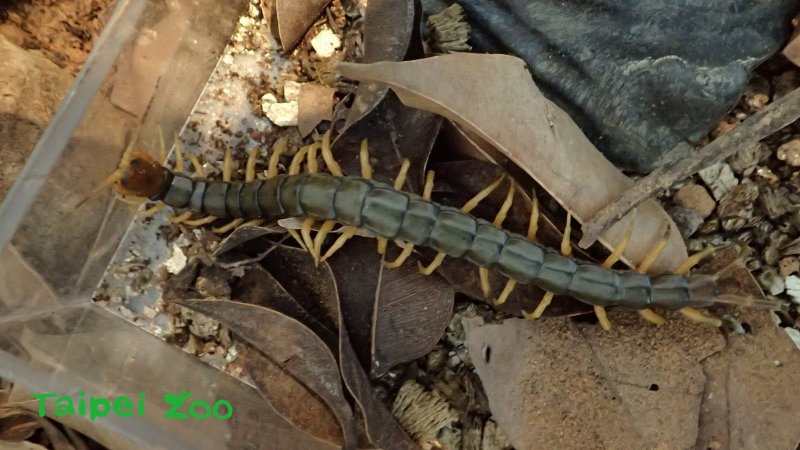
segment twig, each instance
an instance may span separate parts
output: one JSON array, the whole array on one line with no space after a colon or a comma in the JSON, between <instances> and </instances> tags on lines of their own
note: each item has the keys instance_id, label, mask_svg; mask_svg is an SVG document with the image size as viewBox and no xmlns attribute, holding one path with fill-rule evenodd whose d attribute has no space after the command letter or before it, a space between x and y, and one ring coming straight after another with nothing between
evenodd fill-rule
<instances>
[{"instance_id":1,"label":"twig","mask_svg":"<svg viewBox=\"0 0 800 450\"><path fill-rule=\"evenodd\" d=\"M719 137L707 145L670 166L657 169L638 181L634 186L613 203L605 207L583 226L583 237L579 243L580 248L588 248L601 235L639 204L653 196L656 192L670 187L676 182L684 179L699 171L732 155L741 149L752 145L800 118L800 87L758 112L729 132ZM682 144L669 152L679 152Z\"/></svg>"}]
</instances>

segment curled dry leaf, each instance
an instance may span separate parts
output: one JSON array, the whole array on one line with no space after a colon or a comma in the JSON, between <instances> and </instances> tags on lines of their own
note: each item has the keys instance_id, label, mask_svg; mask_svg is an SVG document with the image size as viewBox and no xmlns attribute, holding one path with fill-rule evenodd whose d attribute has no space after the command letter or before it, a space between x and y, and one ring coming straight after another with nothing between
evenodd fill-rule
<instances>
[{"instance_id":1,"label":"curled dry leaf","mask_svg":"<svg viewBox=\"0 0 800 450\"><path fill-rule=\"evenodd\" d=\"M395 365L416 359L428 353L440 339L451 317L454 298L454 291L451 285L436 273L430 276L421 275L416 267L417 258L413 256L397 269L387 269L376 251L375 241L371 239L354 239L331 259L331 269L334 273L342 302L343 315L350 331L354 346L362 360L369 365L372 377L380 377ZM392 260L399 253L392 248L387 259Z\"/></svg>"},{"instance_id":2,"label":"curled dry leaf","mask_svg":"<svg viewBox=\"0 0 800 450\"><path fill-rule=\"evenodd\" d=\"M323 121L331 121L333 117L334 99L335 89L327 86L314 84L301 84L298 103L298 129L301 136L305 137L319 124Z\"/></svg>"},{"instance_id":3,"label":"curled dry leaf","mask_svg":"<svg viewBox=\"0 0 800 450\"><path fill-rule=\"evenodd\" d=\"M277 23L278 37L284 52L288 52L292 50L303 37L308 29L317 19L331 0L275 0L275 12Z\"/></svg>"},{"instance_id":4,"label":"curled dry leaf","mask_svg":"<svg viewBox=\"0 0 800 450\"><path fill-rule=\"evenodd\" d=\"M406 105L434 112L455 122L491 144L521 168L582 223L633 186L633 182L612 165L588 140L566 113L543 97L520 59L503 55L453 54L413 61L366 64L338 63L337 70L345 77L365 82L377 82L389 85ZM635 217L634 234L624 256L627 263L638 263L662 236L666 226L675 227L668 215L655 201L651 200L641 204ZM652 266L653 272L668 272L686 259L686 249L679 233L673 232L663 253ZM623 219L601 237L601 242L611 248L621 240L630 219Z\"/></svg>"},{"instance_id":5,"label":"curled dry leaf","mask_svg":"<svg viewBox=\"0 0 800 450\"><path fill-rule=\"evenodd\" d=\"M231 331L257 349L322 399L337 419L343 432L345 448L354 448L356 444L356 435L354 418L341 386L338 368L334 356L322 340L303 324L277 311L253 305L221 300L183 300L178 303L208 316L228 327Z\"/></svg>"},{"instance_id":6,"label":"curled dry leaf","mask_svg":"<svg viewBox=\"0 0 800 450\"><path fill-rule=\"evenodd\" d=\"M800 26L797 26L794 34L792 38L784 49L783 54L785 57L796 65L800 67Z\"/></svg>"},{"instance_id":7,"label":"curled dry leaf","mask_svg":"<svg viewBox=\"0 0 800 450\"><path fill-rule=\"evenodd\" d=\"M412 44L415 28L415 2L404 0L372 0L367 3L365 14L363 35L364 43L364 53L362 61L368 63L382 61L402 61L407 53L422 53L419 38ZM388 92L388 88L381 85L369 83L362 83L357 87L354 100L345 123L345 130L366 116L382 101Z\"/></svg>"},{"instance_id":8,"label":"curled dry leaf","mask_svg":"<svg viewBox=\"0 0 800 450\"><path fill-rule=\"evenodd\" d=\"M278 246L266 261L273 265L267 269L295 298L304 298L308 302L324 305L325 310L332 306L336 314L339 342L338 352L341 375L346 386L360 408L364 419L366 432L371 443L381 448L414 449L414 445L385 406L375 395L373 387L358 359L351 343L346 323L342 318L341 302L335 280L327 261L316 268L307 252L292 247Z\"/></svg>"},{"instance_id":9,"label":"curled dry leaf","mask_svg":"<svg viewBox=\"0 0 800 450\"><path fill-rule=\"evenodd\" d=\"M502 324L468 327L466 344L488 396L493 415L516 449L555 448L563 445L564 436L570 436L570 446L577 448L692 448L697 438L700 409L705 382L701 361L723 347L722 338L717 331L675 319L658 328L644 322L634 312L615 310L608 314L616 327L609 333L592 324L575 325L570 319L557 318L531 322L518 319L506 320Z\"/></svg>"}]
</instances>

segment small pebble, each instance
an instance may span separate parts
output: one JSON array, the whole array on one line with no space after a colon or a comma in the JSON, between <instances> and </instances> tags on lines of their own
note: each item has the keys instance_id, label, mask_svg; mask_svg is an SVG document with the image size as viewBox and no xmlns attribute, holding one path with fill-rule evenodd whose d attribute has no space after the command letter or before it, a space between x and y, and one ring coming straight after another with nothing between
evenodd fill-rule
<instances>
[{"instance_id":1,"label":"small pebble","mask_svg":"<svg viewBox=\"0 0 800 450\"><path fill-rule=\"evenodd\" d=\"M791 276L786 277L785 282L786 292L791 298L794 303L800 304L800 277L793 275L789 275Z\"/></svg>"},{"instance_id":2,"label":"small pebble","mask_svg":"<svg viewBox=\"0 0 800 450\"><path fill-rule=\"evenodd\" d=\"M691 209L699 213L702 218L706 218L712 214L716 206L715 201L704 187L694 184L690 184L681 188L675 195L673 199L678 206L685 208Z\"/></svg>"},{"instance_id":3,"label":"small pebble","mask_svg":"<svg viewBox=\"0 0 800 450\"><path fill-rule=\"evenodd\" d=\"M796 138L781 145L777 150L777 158L782 161L784 161L788 164L795 167L800 166L800 138Z\"/></svg>"},{"instance_id":4,"label":"small pebble","mask_svg":"<svg viewBox=\"0 0 800 450\"><path fill-rule=\"evenodd\" d=\"M800 272L800 260L796 257L790 256L782 258L779 262L779 270L782 276L787 277L795 273Z\"/></svg>"},{"instance_id":5,"label":"small pebble","mask_svg":"<svg viewBox=\"0 0 800 450\"><path fill-rule=\"evenodd\" d=\"M674 206L667 211L675 223L681 234L684 239L687 239L697 231L703 223L703 218L697 210L678 206Z\"/></svg>"},{"instance_id":6,"label":"small pebble","mask_svg":"<svg viewBox=\"0 0 800 450\"><path fill-rule=\"evenodd\" d=\"M326 58L333 56L338 48L341 46L341 40L333 31L326 27L319 32L311 41L311 45L316 53L321 57Z\"/></svg>"},{"instance_id":7,"label":"small pebble","mask_svg":"<svg viewBox=\"0 0 800 450\"><path fill-rule=\"evenodd\" d=\"M708 167L698 172L698 174L706 185L710 188L714 197L719 200L735 186L739 183L728 164L719 163Z\"/></svg>"}]
</instances>

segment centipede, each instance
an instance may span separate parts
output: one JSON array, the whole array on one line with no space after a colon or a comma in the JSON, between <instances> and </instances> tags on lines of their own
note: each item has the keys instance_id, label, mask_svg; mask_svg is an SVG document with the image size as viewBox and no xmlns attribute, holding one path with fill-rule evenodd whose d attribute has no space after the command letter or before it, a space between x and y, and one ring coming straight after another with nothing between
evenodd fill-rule
<instances>
[{"instance_id":1,"label":"centipede","mask_svg":"<svg viewBox=\"0 0 800 450\"><path fill-rule=\"evenodd\" d=\"M538 201L533 195L528 231L523 235L503 229L503 223L512 203L514 181L506 174L476 194L460 208L440 204L431 199L435 173L428 170L421 195L402 190L411 164L405 159L392 185L375 180L369 157L369 143L364 139L359 152L360 174L345 174L331 152L331 135L329 131L318 141L297 150L286 170L280 171L279 160L288 153L286 140L278 140L271 150L266 171L259 177L255 171L257 150L249 151L243 180L232 180L231 149L226 150L221 179L208 179L196 157L189 155L195 174L186 174L183 149L175 135L174 168L169 168L144 152L126 149L119 167L93 193L112 187L118 194L157 203L141 213L147 216L169 206L177 213L169 221L198 227L228 219L228 224L213 229L220 234L244 225L259 225L292 218L303 221L299 229L287 228L288 232L318 264L328 259L357 234L376 238L378 253L385 254L388 243L393 242L402 249L396 259L383 262L389 269L401 267L417 247L432 249L437 254L426 266L418 262L420 274L430 275L448 258L462 258L477 267L481 289L485 297L492 298L488 271L495 271L508 278L505 285L493 301L496 306L503 304L518 284L532 284L546 291L534 311L520 311L528 319L540 318L556 294L570 296L592 307L601 327L609 331L612 327L605 308L616 307L637 310L645 320L660 326L665 319L655 310L678 311L689 320L719 327L723 321L700 310L721 304L780 309L779 301L753 294L723 293L718 285L721 277L741 259L715 274L690 274L691 269L714 249L705 250L691 256L672 273L648 274L649 265L657 258L667 239L656 245L635 270L614 269L630 238L632 226L602 264L572 257L569 215L560 249L548 248L537 241ZM472 210L505 182L509 184L508 193L493 222L471 215ZM324 252L323 247L338 226L338 235ZM166 157L162 138L162 161Z\"/></svg>"}]
</instances>

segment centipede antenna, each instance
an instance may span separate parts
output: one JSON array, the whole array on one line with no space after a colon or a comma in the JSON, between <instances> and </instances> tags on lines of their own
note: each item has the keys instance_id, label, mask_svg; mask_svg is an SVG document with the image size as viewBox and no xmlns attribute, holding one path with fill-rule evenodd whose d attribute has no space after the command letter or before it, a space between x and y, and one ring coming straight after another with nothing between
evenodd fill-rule
<instances>
[{"instance_id":1,"label":"centipede antenna","mask_svg":"<svg viewBox=\"0 0 800 450\"><path fill-rule=\"evenodd\" d=\"M159 203L157 204L144 210L139 211L136 213L138 216L145 217L149 217L154 215L158 212L166 208L167 205L163 203Z\"/></svg>"},{"instance_id":2,"label":"centipede antenna","mask_svg":"<svg viewBox=\"0 0 800 450\"><path fill-rule=\"evenodd\" d=\"M360 163L361 173L362 178L369 180L371 180L373 176L373 170L369 158L368 139L364 138L361 143L360 151L359 156Z\"/></svg>"},{"instance_id":3,"label":"centipede antenna","mask_svg":"<svg viewBox=\"0 0 800 450\"><path fill-rule=\"evenodd\" d=\"M321 151L323 159L331 174L335 176L344 176L340 165L335 160L333 156L332 151L330 144L331 136L331 130L329 130L323 135Z\"/></svg>"},{"instance_id":4,"label":"centipede antenna","mask_svg":"<svg viewBox=\"0 0 800 450\"><path fill-rule=\"evenodd\" d=\"M167 153L163 131L159 125L158 129L159 149L159 156L161 164L166 164L167 157Z\"/></svg>"},{"instance_id":5,"label":"centipede antenna","mask_svg":"<svg viewBox=\"0 0 800 450\"><path fill-rule=\"evenodd\" d=\"M217 220L217 217L210 215L208 216L200 219L192 220L184 220L182 223L189 226L200 226L204 225L209 224Z\"/></svg>"},{"instance_id":6,"label":"centipede antenna","mask_svg":"<svg viewBox=\"0 0 800 450\"><path fill-rule=\"evenodd\" d=\"M178 135L177 130L174 134L175 160L175 164L174 168L177 173L184 173L185 169L184 164L184 153L182 144Z\"/></svg>"},{"instance_id":7,"label":"centipede antenna","mask_svg":"<svg viewBox=\"0 0 800 450\"><path fill-rule=\"evenodd\" d=\"M278 169L279 159L282 154L286 151L288 138L282 138L277 141L273 147L273 150L269 160L268 167L267 177L272 178L278 175Z\"/></svg>"},{"instance_id":8,"label":"centipede antenna","mask_svg":"<svg viewBox=\"0 0 800 450\"><path fill-rule=\"evenodd\" d=\"M309 146L307 154L307 168L308 172L313 174L318 173L319 169L317 159L317 151L321 145L318 143L314 143Z\"/></svg>"},{"instance_id":9,"label":"centipede antenna","mask_svg":"<svg viewBox=\"0 0 800 450\"><path fill-rule=\"evenodd\" d=\"M212 228L212 232L219 234L223 234L228 232L240 226L244 222L244 218L238 218L222 226Z\"/></svg>"},{"instance_id":10,"label":"centipede antenna","mask_svg":"<svg viewBox=\"0 0 800 450\"><path fill-rule=\"evenodd\" d=\"M174 224L177 224L189 219L192 215L192 211L187 211L179 215L169 218L168 221Z\"/></svg>"},{"instance_id":11,"label":"centipede antenna","mask_svg":"<svg viewBox=\"0 0 800 450\"><path fill-rule=\"evenodd\" d=\"M680 313L686 318L694 322L709 325L717 328L722 326L722 321L715 317L704 314L698 310L690 307L686 307L679 310Z\"/></svg>"},{"instance_id":12,"label":"centipede antenna","mask_svg":"<svg viewBox=\"0 0 800 450\"><path fill-rule=\"evenodd\" d=\"M321 259L322 262L326 261L329 258L337 251L351 238L355 235L358 229L352 226L347 226L342 232L342 233L332 245Z\"/></svg>"},{"instance_id":13,"label":"centipede antenna","mask_svg":"<svg viewBox=\"0 0 800 450\"><path fill-rule=\"evenodd\" d=\"M595 305L593 308L596 316L601 327L606 331L611 331L612 327L612 324L608 318L606 310L604 307Z\"/></svg>"},{"instance_id":14,"label":"centipede antenna","mask_svg":"<svg viewBox=\"0 0 800 450\"><path fill-rule=\"evenodd\" d=\"M301 235L308 251L311 255L316 265L318 265L319 261L318 255L314 251L315 249L311 233L315 220L312 218L307 218L302 222L301 229Z\"/></svg>"},{"instance_id":15,"label":"centipede antenna","mask_svg":"<svg viewBox=\"0 0 800 450\"><path fill-rule=\"evenodd\" d=\"M256 180L256 172L255 168L256 164L258 148L253 148L249 151L246 165L245 176L245 182L250 182Z\"/></svg>"},{"instance_id":16,"label":"centipede antenna","mask_svg":"<svg viewBox=\"0 0 800 450\"><path fill-rule=\"evenodd\" d=\"M674 273L678 275L687 275L692 268L696 266L699 262L715 253L717 249L713 246L709 246L701 251L692 255L683 262L679 267L675 269Z\"/></svg>"},{"instance_id":17,"label":"centipede antenna","mask_svg":"<svg viewBox=\"0 0 800 450\"><path fill-rule=\"evenodd\" d=\"M390 269L394 269L400 267L407 259L412 253L414 248L414 244L410 243L401 243L402 251L395 260L391 262L387 261L383 262L385 266Z\"/></svg>"},{"instance_id":18,"label":"centipede antenna","mask_svg":"<svg viewBox=\"0 0 800 450\"><path fill-rule=\"evenodd\" d=\"M196 155L192 154L189 154L189 158L194 168L195 172L196 175L202 178L205 178L206 176L205 170Z\"/></svg>"},{"instance_id":19,"label":"centipede antenna","mask_svg":"<svg viewBox=\"0 0 800 450\"><path fill-rule=\"evenodd\" d=\"M230 147L226 147L223 163L223 169L222 178L224 182L230 182L232 178L233 164L232 157L231 153L232 151Z\"/></svg>"},{"instance_id":20,"label":"centipede antenna","mask_svg":"<svg viewBox=\"0 0 800 450\"><path fill-rule=\"evenodd\" d=\"M309 150L309 146L305 146L300 149L294 156L290 164L288 172L289 175L295 175L300 173L301 167L302 162L306 155Z\"/></svg>"},{"instance_id":21,"label":"centipede antenna","mask_svg":"<svg viewBox=\"0 0 800 450\"><path fill-rule=\"evenodd\" d=\"M88 195L78 202L74 208L76 210L80 208L89 200L94 197L98 194L110 188L116 184L121 178L122 174L121 170L117 169L112 173L99 185L92 190Z\"/></svg>"},{"instance_id":22,"label":"centipede antenna","mask_svg":"<svg viewBox=\"0 0 800 450\"><path fill-rule=\"evenodd\" d=\"M479 192L468 201L462 206L461 211L467 213L471 212L479 203L487 197L495 190L496 190L505 178L505 173L496 180Z\"/></svg>"},{"instance_id":23,"label":"centipede antenna","mask_svg":"<svg viewBox=\"0 0 800 450\"><path fill-rule=\"evenodd\" d=\"M326 220L320 227L314 239L314 253L318 259L321 253L322 245L326 237L333 229L336 224L336 222L332 220Z\"/></svg>"}]
</instances>

